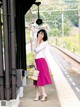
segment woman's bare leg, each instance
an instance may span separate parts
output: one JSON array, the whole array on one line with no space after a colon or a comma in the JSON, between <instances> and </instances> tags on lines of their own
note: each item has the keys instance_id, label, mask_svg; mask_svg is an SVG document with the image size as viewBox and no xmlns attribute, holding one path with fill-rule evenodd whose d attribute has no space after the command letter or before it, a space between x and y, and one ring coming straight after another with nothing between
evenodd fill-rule
<instances>
[{"instance_id":1,"label":"woman's bare leg","mask_svg":"<svg viewBox=\"0 0 80 107\"><path fill-rule=\"evenodd\" d=\"M47 99L47 95L45 91L45 87L43 86L41 86L42 94L43 97L42 97L41 101L46 101Z\"/></svg>"},{"instance_id":2,"label":"woman's bare leg","mask_svg":"<svg viewBox=\"0 0 80 107\"><path fill-rule=\"evenodd\" d=\"M46 87L42 86L41 85L42 95L46 95L45 88Z\"/></svg>"},{"instance_id":3,"label":"woman's bare leg","mask_svg":"<svg viewBox=\"0 0 80 107\"><path fill-rule=\"evenodd\" d=\"M39 86L35 86L36 96L39 96Z\"/></svg>"},{"instance_id":4,"label":"woman's bare leg","mask_svg":"<svg viewBox=\"0 0 80 107\"><path fill-rule=\"evenodd\" d=\"M36 98L33 100L35 101L39 100L40 96L39 90L39 86L35 86Z\"/></svg>"}]
</instances>

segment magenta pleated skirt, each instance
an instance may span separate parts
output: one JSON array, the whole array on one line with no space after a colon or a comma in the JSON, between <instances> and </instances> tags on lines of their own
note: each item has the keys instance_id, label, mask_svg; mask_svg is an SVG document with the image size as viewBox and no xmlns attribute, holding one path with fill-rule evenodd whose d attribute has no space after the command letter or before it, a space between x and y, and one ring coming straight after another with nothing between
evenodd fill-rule
<instances>
[{"instance_id":1,"label":"magenta pleated skirt","mask_svg":"<svg viewBox=\"0 0 80 107\"><path fill-rule=\"evenodd\" d=\"M49 70L46 60L43 58L38 58L40 59L35 59L35 63L36 63L37 70L39 70L39 74L38 79L37 81L33 81L33 84L37 86L43 86L48 84L52 84L52 82Z\"/></svg>"}]
</instances>

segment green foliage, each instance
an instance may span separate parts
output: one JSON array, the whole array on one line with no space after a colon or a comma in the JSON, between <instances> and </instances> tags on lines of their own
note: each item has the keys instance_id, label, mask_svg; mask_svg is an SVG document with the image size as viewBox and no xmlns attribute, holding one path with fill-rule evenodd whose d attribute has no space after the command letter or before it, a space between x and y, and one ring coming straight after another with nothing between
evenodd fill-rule
<instances>
[{"instance_id":1,"label":"green foliage","mask_svg":"<svg viewBox=\"0 0 80 107\"><path fill-rule=\"evenodd\" d=\"M64 40L66 43L66 48L74 52L79 53L80 49L79 44L80 46L78 38L79 35L77 35L73 36L65 37Z\"/></svg>"},{"instance_id":2,"label":"green foliage","mask_svg":"<svg viewBox=\"0 0 80 107\"><path fill-rule=\"evenodd\" d=\"M30 41L30 31L26 29L26 42Z\"/></svg>"},{"instance_id":3,"label":"green foliage","mask_svg":"<svg viewBox=\"0 0 80 107\"><path fill-rule=\"evenodd\" d=\"M64 35L69 35L70 29L70 28L67 24L67 22L64 26Z\"/></svg>"},{"instance_id":4,"label":"green foliage","mask_svg":"<svg viewBox=\"0 0 80 107\"><path fill-rule=\"evenodd\" d=\"M51 28L50 31L50 36L54 36L54 28Z\"/></svg>"},{"instance_id":5,"label":"green foliage","mask_svg":"<svg viewBox=\"0 0 80 107\"><path fill-rule=\"evenodd\" d=\"M62 12L61 10L74 9L76 9L79 7L76 5L73 6L73 3L70 3L69 5L65 2L68 0L60 0L62 4L63 5L56 3L59 1L55 1L53 0L51 1L53 2L49 1L47 10L46 7L44 5L40 5L40 11L44 11L42 12L40 12L40 17L43 21L45 25L46 22L51 29L50 34L50 35L54 36L58 35L61 36L62 34ZM64 28L64 35L68 35L70 30L71 25L78 26L78 12L77 10L75 11L63 11ZM32 10L28 12L25 17L27 22L30 23L36 19L37 19L38 14L37 13L38 9L37 11L37 6L35 5L33 5L31 9ZM42 0L42 4L43 2L45 5L46 0ZM71 0L72 2L74 1L78 1L76 0ZM53 3L54 5L52 6L51 4ZM55 11L55 10L59 10L61 11ZM46 12L48 11L50 10L50 12ZM71 23L68 23L69 22Z\"/></svg>"},{"instance_id":6,"label":"green foliage","mask_svg":"<svg viewBox=\"0 0 80 107\"><path fill-rule=\"evenodd\" d=\"M32 63L33 63L34 59L34 54L31 52L27 54L27 63L28 65Z\"/></svg>"},{"instance_id":7,"label":"green foliage","mask_svg":"<svg viewBox=\"0 0 80 107\"><path fill-rule=\"evenodd\" d=\"M59 28L51 28L50 31L50 36L62 36L62 28L61 27ZM64 35L69 35L70 29L70 28L67 23L65 24L64 25Z\"/></svg>"},{"instance_id":8,"label":"green foliage","mask_svg":"<svg viewBox=\"0 0 80 107\"><path fill-rule=\"evenodd\" d=\"M58 37L54 37L52 40L52 37L50 43L53 44L53 43L59 46L62 46L63 42L65 43L65 48L75 53L80 56L80 46L79 35L74 35L76 36L68 36L60 37L60 36ZM56 41L57 39L57 43Z\"/></svg>"},{"instance_id":9,"label":"green foliage","mask_svg":"<svg viewBox=\"0 0 80 107\"><path fill-rule=\"evenodd\" d=\"M74 26L78 26L78 11L69 11L65 13L66 19L67 17L69 21L70 20ZM76 7L75 6L75 8L76 8Z\"/></svg>"},{"instance_id":10,"label":"green foliage","mask_svg":"<svg viewBox=\"0 0 80 107\"><path fill-rule=\"evenodd\" d=\"M78 23L78 16L76 16L71 20L74 25L78 27L79 26Z\"/></svg>"}]
</instances>

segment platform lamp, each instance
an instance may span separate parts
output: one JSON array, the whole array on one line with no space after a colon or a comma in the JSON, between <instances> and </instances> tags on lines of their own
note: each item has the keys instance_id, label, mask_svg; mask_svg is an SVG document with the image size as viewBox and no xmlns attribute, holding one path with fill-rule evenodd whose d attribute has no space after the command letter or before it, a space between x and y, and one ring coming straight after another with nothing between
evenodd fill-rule
<instances>
[{"instance_id":1,"label":"platform lamp","mask_svg":"<svg viewBox=\"0 0 80 107\"><path fill-rule=\"evenodd\" d=\"M42 3L40 2L35 2L34 5L35 3L38 7L38 19L36 21L37 24L40 25L43 23L42 19L40 19L39 7L39 5Z\"/></svg>"}]
</instances>

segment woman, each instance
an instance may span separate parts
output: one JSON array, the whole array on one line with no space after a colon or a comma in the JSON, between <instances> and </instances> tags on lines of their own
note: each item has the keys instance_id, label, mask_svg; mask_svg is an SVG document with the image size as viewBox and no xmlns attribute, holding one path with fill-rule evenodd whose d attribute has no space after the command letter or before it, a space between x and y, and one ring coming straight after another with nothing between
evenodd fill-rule
<instances>
[{"instance_id":1,"label":"woman","mask_svg":"<svg viewBox=\"0 0 80 107\"><path fill-rule=\"evenodd\" d=\"M42 96L41 101L46 101L47 99L47 94L46 94L44 86L50 84L52 84L51 78L49 73L49 69L47 63L45 59L45 50L47 46L47 43L46 42L48 38L47 36L47 32L43 29L42 29L38 31L37 36L37 46L35 50L35 62L36 68L39 72L38 80L36 81L34 81L35 88L36 92L36 98L33 100L36 101L40 99L39 87L41 87L42 92Z\"/></svg>"}]
</instances>

